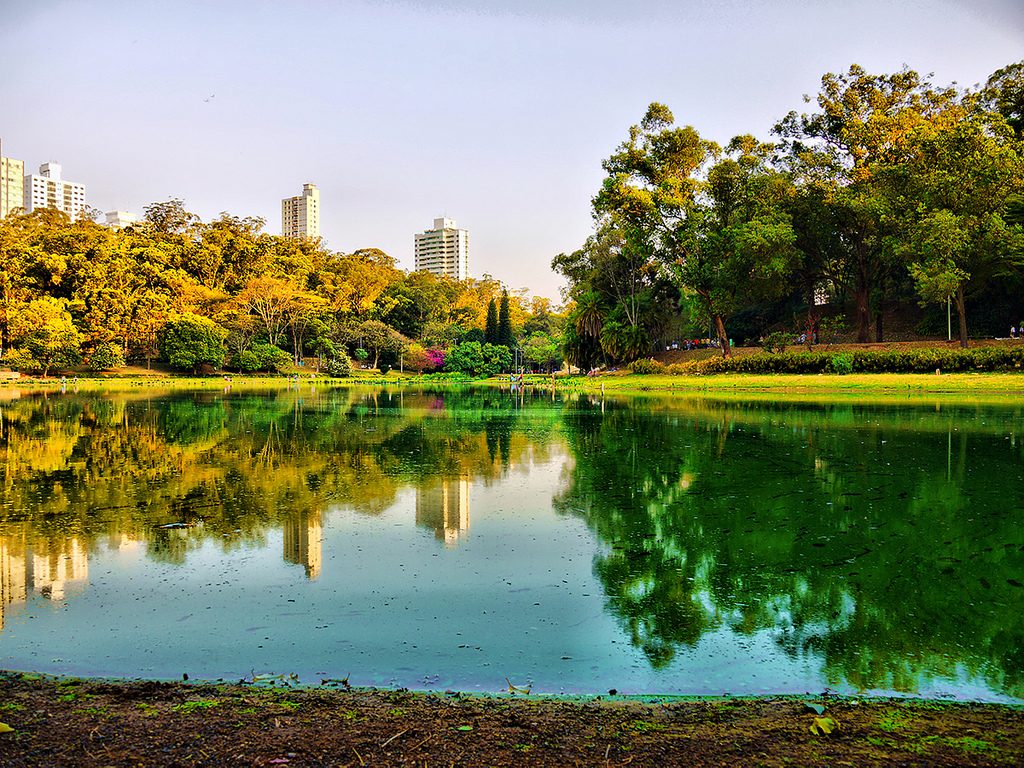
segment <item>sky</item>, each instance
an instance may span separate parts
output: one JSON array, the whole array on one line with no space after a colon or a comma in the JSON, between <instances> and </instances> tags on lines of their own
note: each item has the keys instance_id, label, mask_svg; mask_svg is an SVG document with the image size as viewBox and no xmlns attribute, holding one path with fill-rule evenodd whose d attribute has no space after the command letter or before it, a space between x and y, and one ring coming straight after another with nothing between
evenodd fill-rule
<instances>
[{"instance_id":1,"label":"sky","mask_svg":"<svg viewBox=\"0 0 1024 768\"><path fill-rule=\"evenodd\" d=\"M822 74L860 64L872 73L894 72L906 65L944 84L974 85L1004 65L1024 59L1024 4L1017 0L415 0L158 0L0 0L0 137L4 155L24 160L29 173L48 160L62 163L66 179L86 184L87 203L99 209L141 212L147 204L177 197L206 221L223 212L265 218L267 232L280 233L280 201L314 182L321 189L322 233L332 251L379 247L406 269L413 267L413 236L445 215L470 232L470 272L556 300L563 281L549 269L552 256L578 248L594 228L589 202L602 181L601 165L654 100L668 105L679 123L693 125L706 137L723 143L744 132L768 139L774 123L791 110L806 110L803 95L816 95Z\"/></svg>"}]
</instances>

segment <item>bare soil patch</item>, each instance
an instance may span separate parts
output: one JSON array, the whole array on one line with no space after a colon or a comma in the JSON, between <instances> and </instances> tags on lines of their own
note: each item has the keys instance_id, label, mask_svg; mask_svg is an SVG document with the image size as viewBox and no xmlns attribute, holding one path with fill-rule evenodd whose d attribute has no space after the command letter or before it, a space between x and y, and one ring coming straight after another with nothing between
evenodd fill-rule
<instances>
[{"instance_id":1,"label":"bare soil patch","mask_svg":"<svg viewBox=\"0 0 1024 768\"><path fill-rule=\"evenodd\" d=\"M1003 705L818 697L807 700L827 707L824 714L839 725L830 735L811 733L816 713L794 698L679 700L647 703L612 697L578 701L527 696L486 697L399 691L267 688L246 685L197 685L184 683L83 681L7 673L0 677L0 720L13 730L0 734L0 764L7 766L389 766L646 766L827 765L1004 766L1024 763L1024 710Z\"/></svg>"}]
</instances>

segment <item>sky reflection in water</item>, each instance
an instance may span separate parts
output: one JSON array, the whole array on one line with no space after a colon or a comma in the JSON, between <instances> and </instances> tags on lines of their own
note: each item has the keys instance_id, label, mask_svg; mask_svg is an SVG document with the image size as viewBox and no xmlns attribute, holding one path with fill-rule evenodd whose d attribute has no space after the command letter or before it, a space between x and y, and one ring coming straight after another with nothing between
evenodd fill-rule
<instances>
[{"instance_id":1,"label":"sky reflection in water","mask_svg":"<svg viewBox=\"0 0 1024 768\"><path fill-rule=\"evenodd\" d=\"M26 396L0 403L0 575L3 584L0 666L56 673L210 679L296 673L304 683L350 676L351 684L494 691L532 683L535 691L745 694L832 690L886 692L992 700L1024 698L1024 450L1020 407L741 403L696 399L609 400L535 392L517 400L504 391L310 390L281 392Z\"/></svg>"}]
</instances>

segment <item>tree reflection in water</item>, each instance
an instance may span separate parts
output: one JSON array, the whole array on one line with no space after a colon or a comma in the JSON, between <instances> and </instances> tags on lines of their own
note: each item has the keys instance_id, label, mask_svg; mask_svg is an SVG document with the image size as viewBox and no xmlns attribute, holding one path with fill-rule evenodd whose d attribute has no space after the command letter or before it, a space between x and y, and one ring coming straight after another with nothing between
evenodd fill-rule
<instances>
[{"instance_id":1,"label":"tree reflection in water","mask_svg":"<svg viewBox=\"0 0 1024 768\"><path fill-rule=\"evenodd\" d=\"M315 580L321 572L324 516L340 506L371 516L391 507L404 488L415 491L415 520L451 548L463 541L470 528L472 484L531 482L513 471L537 456L570 452L553 506L559 513L582 518L601 542L593 563L611 611L654 668L663 668L712 632L771 636L781 654L820 659L829 685L913 692L933 679L981 678L995 691L1024 698L1024 536L1021 525L1024 478L1020 408L747 403L694 399L616 401L484 390L431 392L350 389L243 394L23 397L0 406L1 605L19 603L32 589L56 599L85 581L89 553L98 546L142 548L150 559L179 564L210 540L229 552L243 546L266 546L269 531L282 529L282 557Z\"/></svg>"}]
</instances>

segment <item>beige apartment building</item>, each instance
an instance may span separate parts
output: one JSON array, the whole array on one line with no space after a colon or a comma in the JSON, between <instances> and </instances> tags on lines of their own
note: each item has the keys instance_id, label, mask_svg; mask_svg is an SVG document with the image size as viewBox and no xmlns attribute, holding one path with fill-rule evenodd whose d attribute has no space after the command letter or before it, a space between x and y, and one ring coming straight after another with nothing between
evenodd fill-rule
<instances>
[{"instance_id":1,"label":"beige apartment building","mask_svg":"<svg viewBox=\"0 0 1024 768\"><path fill-rule=\"evenodd\" d=\"M282 233L285 237L298 238L305 237L317 239L320 235L320 194L316 185L308 183L303 185L302 195L283 199L281 205Z\"/></svg>"},{"instance_id":2,"label":"beige apartment building","mask_svg":"<svg viewBox=\"0 0 1024 768\"><path fill-rule=\"evenodd\" d=\"M435 218L434 228L415 235L414 271L425 271L440 276L447 276L459 280L463 280L469 277L468 261L469 253L469 234L467 230L457 228L455 220L447 218Z\"/></svg>"},{"instance_id":3,"label":"beige apartment building","mask_svg":"<svg viewBox=\"0 0 1024 768\"><path fill-rule=\"evenodd\" d=\"M0 219L12 212L24 208L24 197L23 193L24 165L23 161L2 156L2 142L0 142Z\"/></svg>"},{"instance_id":4,"label":"beige apartment building","mask_svg":"<svg viewBox=\"0 0 1024 768\"><path fill-rule=\"evenodd\" d=\"M62 167L59 163L49 162L40 166L38 174L25 175L24 180L24 205L26 213L43 208L53 208L63 211L73 220L77 219L85 207L85 189L84 185L64 180L62 176Z\"/></svg>"}]
</instances>

